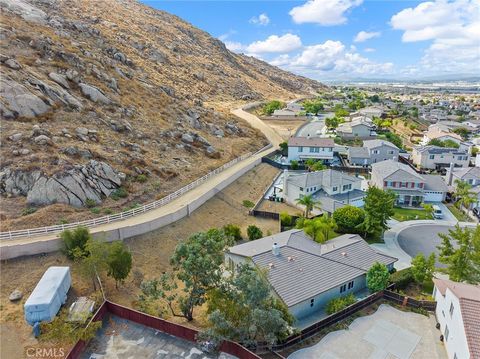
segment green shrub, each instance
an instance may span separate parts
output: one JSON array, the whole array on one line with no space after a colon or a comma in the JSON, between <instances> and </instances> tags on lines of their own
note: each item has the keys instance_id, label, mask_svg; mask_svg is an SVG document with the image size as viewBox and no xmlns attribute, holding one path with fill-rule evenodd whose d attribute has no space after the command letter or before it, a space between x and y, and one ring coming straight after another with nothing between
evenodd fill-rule
<instances>
[{"instance_id":1,"label":"green shrub","mask_svg":"<svg viewBox=\"0 0 480 359\"><path fill-rule=\"evenodd\" d=\"M353 294L349 294L349 295L332 299L327 304L325 309L327 314L332 314L342 310L347 307L355 303L356 303L356 299L354 295Z\"/></svg>"},{"instance_id":2,"label":"green shrub","mask_svg":"<svg viewBox=\"0 0 480 359\"><path fill-rule=\"evenodd\" d=\"M119 187L119 188L112 192L113 193L109 196L114 200L117 200L121 198L125 198L128 197L128 193L126 189L122 187Z\"/></svg>"},{"instance_id":3,"label":"green shrub","mask_svg":"<svg viewBox=\"0 0 480 359\"><path fill-rule=\"evenodd\" d=\"M240 227L232 224L228 224L223 227L223 230L226 236L228 236L232 238L236 241L238 241L242 239Z\"/></svg>"},{"instance_id":4,"label":"green shrub","mask_svg":"<svg viewBox=\"0 0 480 359\"><path fill-rule=\"evenodd\" d=\"M85 202L85 206L88 208L92 208L96 206L96 204L97 204L95 200L88 198Z\"/></svg>"},{"instance_id":5,"label":"green shrub","mask_svg":"<svg viewBox=\"0 0 480 359\"><path fill-rule=\"evenodd\" d=\"M293 159L290 163L290 169L293 170L297 170L299 167L298 161L294 160Z\"/></svg>"},{"instance_id":6,"label":"green shrub","mask_svg":"<svg viewBox=\"0 0 480 359\"><path fill-rule=\"evenodd\" d=\"M136 179L137 182L144 183L148 180L148 178L145 174L141 174L137 176Z\"/></svg>"},{"instance_id":7,"label":"green shrub","mask_svg":"<svg viewBox=\"0 0 480 359\"><path fill-rule=\"evenodd\" d=\"M111 215L109 214L113 214L113 210L110 208L106 208L103 210L104 214Z\"/></svg>"},{"instance_id":8,"label":"green shrub","mask_svg":"<svg viewBox=\"0 0 480 359\"><path fill-rule=\"evenodd\" d=\"M280 109L284 107L284 105L281 101L275 100L268 102L263 108L263 112L264 114L271 115L275 110Z\"/></svg>"},{"instance_id":9,"label":"green shrub","mask_svg":"<svg viewBox=\"0 0 480 359\"><path fill-rule=\"evenodd\" d=\"M22 216L25 216L35 213L37 209L33 207L27 207L22 210Z\"/></svg>"},{"instance_id":10,"label":"green shrub","mask_svg":"<svg viewBox=\"0 0 480 359\"><path fill-rule=\"evenodd\" d=\"M247 235L250 241L251 240L255 240L263 237L263 234L260 228L254 225L250 225L247 229Z\"/></svg>"},{"instance_id":11,"label":"green shrub","mask_svg":"<svg viewBox=\"0 0 480 359\"><path fill-rule=\"evenodd\" d=\"M368 289L373 293L383 290L388 286L390 275L388 269L386 265L378 262L375 262L368 271L366 276L367 284Z\"/></svg>"},{"instance_id":12,"label":"green shrub","mask_svg":"<svg viewBox=\"0 0 480 359\"><path fill-rule=\"evenodd\" d=\"M91 213L95 214L99 214L101 211L101 209L97 207L92 208L90 209Z\"/></svg>"},{"instance_id":13,"label":"green shrub","mask_svg":"<svg viewBox=\"0 0 480 359\"><path fill-rule=\"evenodd\" d=\"M247 208L253 208L255 205L252 201L248 200L243 200L242 205Z\"/></svg>"},{"instance_id":14,"label":"green shrub","mask_svg":"<svg viewBox=\"0 0 480 359\"><path fill-rule=\"evenodd\" d=\"M286 227L290 227L291 226L293 221L292 216L285 212L281 212L283 213L280 213L280 219L282 226Z\"/></svg>"},{"instance_id":15,"label":"green shrub","mask_svg":"<svg viewBox=\"0 0 480 359\"><path fill-rule=\"evenodd\" d=\"M397 289L402 290L408 287L408 285L414 282L413 274L412 273L411 268L408 268L401 270L391 274L390 277L389 281L394 284L395 284L395 289Z\"/></svg>"},{"instance_id":16,"label":"green shrub","mask_svg":"<svg viewBox=\"0 0 480 359\"><path fill-rule=\"evenodd\" d=\"M359 231L358 226L364 221L365 217L365 212L363 209L353 206L348 205L338 209L333 213L333 218L337 226L337 231L341 233L356 233Z\"/></svg>"},{"instance_id":17,"label":"green shrub","mask_svg":"<svg viewBox=\"0 0 480 359\"><path fill-rule=\"evenodd\" d=\"M80 226L72 230L65 230L61 232L60 237L63 243L63 251L68 258L71 259L85 255L85 246L88 240L92 238L87 227Z\"/></svg>"}]
</instances>

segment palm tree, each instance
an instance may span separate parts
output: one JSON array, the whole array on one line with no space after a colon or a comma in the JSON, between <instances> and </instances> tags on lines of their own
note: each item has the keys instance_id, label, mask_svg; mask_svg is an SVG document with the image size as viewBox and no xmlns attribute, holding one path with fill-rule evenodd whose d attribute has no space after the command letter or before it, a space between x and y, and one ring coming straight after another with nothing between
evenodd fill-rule
<instances>
[{"instance_id":1,"label":"palm tree","mask_svg":"<svg viewBox=\"0 0 480 359\"><path fill-rule=\"evenodd\" d=\"M471 204L476 202L477 199L475 193L471 191L472 186L466 182L458 180L455 180L456 187L455 192L456 204L457 208L466 207L468 211Z\"/></svg>"},{"instance_id":2,"label":"palm tree","mask_svg":"<svg viewBox=\"0 0 480 359\"><path fill-rule=\"evenodd\" d=\"M299 204L305 206L305 210L304 214L305 218L308 218L310 213L313 209L314 208L320 208L320 201L318 201L314 200L312 195L304 195L306 196L302 196L296 200L297 204Z\"/></svg>"},{"instance_id":3,"label":"palm tree","mask_svg":"<svg viewBox=\"0 0 480 359\"><path fill-rule=\"evenodd\" d=\"M313 219L306 219L302 221L298 221L296 228L303 229L305 233L312 237L314 241L321 243L328 241L331 233L336 227L335 223L332 218L330 218L326 215Z\"/></svg>"}]
</instances>

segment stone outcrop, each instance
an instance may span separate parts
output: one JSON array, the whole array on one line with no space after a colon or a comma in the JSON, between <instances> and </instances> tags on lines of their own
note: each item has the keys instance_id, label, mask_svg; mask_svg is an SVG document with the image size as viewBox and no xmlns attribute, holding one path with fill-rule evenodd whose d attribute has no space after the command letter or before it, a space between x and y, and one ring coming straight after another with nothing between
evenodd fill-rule
<instances>
[{"instance_id":1,"label":"stone outcrop","mask_svg":"<svg viewBox=\"0 0 480 359\"><path fill-rule=\"evenodd\" d=\"M0 96L4 102L1 106L2 113L5 118L11 118L22 117L31 118L42 114L46 112L50 109L49 105L45 103L42 99L32 93L24 86L14 81L7 78L0 78Z\"/></svg>"},{"instance_id":2,"label":"stone outcrop","mask_svg":"<svg viewBox=\"0 0 480 359\"><path fill-rule=\"evenodd\" d=\"M123 174L119 173L106 163L91 160L85 165L80 165L55 174L49 177L40 170L31 171L6 169L0 173L0 192L5 195L22 196L26 196L28 204L35 205L45 205L55 203L63 203L78 207L85 206L88 200L92 200L96 203L100 203L104 197L108 197L112 192L122 184Z\"/></svg>"}]
</instances>

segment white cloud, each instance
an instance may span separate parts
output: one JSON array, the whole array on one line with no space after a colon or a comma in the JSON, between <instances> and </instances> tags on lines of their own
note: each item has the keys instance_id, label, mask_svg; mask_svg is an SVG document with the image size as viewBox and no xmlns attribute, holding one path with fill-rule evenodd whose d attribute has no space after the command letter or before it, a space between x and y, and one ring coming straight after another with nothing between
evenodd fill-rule
<instances>
[{"instance_id":1,"label":"white cloud","mask_svg":"<svg viewBox=\"0 0 480 359\"><path fill-rule=\"evenodd\" d=\"M282 67L288 70L308 76L321 79L329 77L350 76L377 76L383 74L391 73L393 69L393 63L378 63L360 55L354 46L347 48L342 42L338 41L329 40L323 43L305 47L301 52L294 56L286 54L282 54L270 61L271 64Z\"/></svg>"},{"instance_id":2,"label":"white cloud","mask_svg":"<svg viewBox=\"0 0 480 359\"><path fill-rule=\"evenodd\" d=\"M374 52L377 50L374 48L365 48L363 51L369 53Z\"/></svg>"},{"instance_id":3,"label":"white cloud","mask_svg":"<svg viewBox=\"0 0 480 359\"><path fill-rule=\"evenodd\" d=\"M355 36L354 41L355 42L363 42L373 38L380 37L381 33L379 32L371 32L361 31Z\"/></svg>"},{"instance_id":4,"label":"white cloud","mask_svg":"<svg viewBox=\"0 0 480 359\"><path fill-rule=\"evenodd\" d=\"M299 49L302 45L300 37L299 36L288 33L281 36L273 35L269 36L266 40L262 41L257 41L252 43L245 48L248 52L256 54L261 53L287 53Z\"/></svg>"},{"instance_id":5,"label":"white cloud","mask_svg":"<svg viewBox=\"0 0 480 359\"><path fill-rule=\"evenodd\" d=\"M225 45L229 51L237 52L241 51L245 49L245 46L239 42L231 41L224 41Z\"/></svg>"},{"instance_id":6,"label":"white cloud","mask_svg":"<svg viewBox=\"0 0 480 359\"><path fill-rule=\"evenodd\" d=\"M414 8L407 8L392 16L390 23L393 28L403 31L402 42L432 41L432 43L425 51L420 64L423 69L433 72L441 70L443 72L478 72L480 60L480 21L479 0L457 0L451 1L438 0L421 3Z\"/></svg>"},{"instance_id":7,"label":"white cloud","mask_svg":"<svg viewBox=\"0 0 480 359\"><path fill-rule=\"evenodd\" d=\"M267 25L270 23L270 19L267 15L266 13L262 13L257 17L255 16L250 19L249 22L253 24L266 26Z\"/></svg>"},{"instance_id":8,"label":"white cloud","mask_svg":"<svg viewBox=\"0 0 480 359\"><path fill-rule=\"evenodd\" d=\"M218 37L219 40L223 41L227 40L230 36L235 34L238 32L235 30L229 30L229 31L219 36Z\"/></svg>"},{"instance_id":9,"label":"white cloud","mask_svg":"<svg viewBox=\"0 0 480 359\"><path fill-rule=\"evenodd\" d=\"M304 23L314 23L326 26L338 25L346 23L347 19L345 13L354 7L359 6L364 0L309 0L305 4L293 8L289 13L291 15L294 22L299 24Z\"/></svg>"}]
</instances>

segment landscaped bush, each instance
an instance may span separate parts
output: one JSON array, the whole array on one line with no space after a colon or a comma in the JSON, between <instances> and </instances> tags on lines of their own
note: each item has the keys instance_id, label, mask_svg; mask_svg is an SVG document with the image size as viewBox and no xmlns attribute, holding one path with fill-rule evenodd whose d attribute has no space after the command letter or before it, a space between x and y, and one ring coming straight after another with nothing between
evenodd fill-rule
<instances>
[{"instance_id":1,"label":"landscaped bush","mask_svg":"<svg viewBox=\"0 0 480 359\"><path fill-rule=\"evenodd\" d=\"M247 208L253 208L255 205L252 201L248 200L243 200L242 205Z\"/></svg>"},{"instance_id":2,"label":"landscaped bush","mask_svg":"<svg viewBox=\"0 0 480 359\"><path fill-rule=\"evenodd\" d=\"M410 268L406 268L406 269L401 270L391 274L389 279L390 283L394 283L395 284L395 288L401 290L405 289L410 284L414 282L414 280L412 272Z\"/></svg>"},{"instance_id":3,"label":"landscaped bush","mask_svg":"<svg viewBox=\"0 0 480 359\"><path fill-rule=\"evenodd\" d=\"M333 214L333 218L337 226L337 231L341 233L356 233L360 230L357 227L364 221L365 217L365 212L363 209L353 206L346 206L336 210Z\"/></svg>"},{"instance_id":4,"label":"landscaped bush","mask_svg":"<svg viewBox=\"0 0 480 359\"><path fill-rule=\"evenodd\" d=\"M349 295L341 297L335 298L329 301L326 306L326 313L328 314L332 314L342 310L347 307L355 303L356 303L356 299L354 295L353 294L349 294Z\"/></svg>"},{"instance_id":5,"label":"landscaped bush","mask_svg":"<svg viewBox=\"0 0 480 359\"><path fill-rule=\"evenodd\" d=\"M280 217L281 225L284 227L288 227L292 226L292 222L293 222L292 216L285 212L281 212L283 213L280 213Z\"/></svg>"},{"instance_id":6,"label":"landscaped bush","mask_svg":"<svg viewBox=\"0 0 480 359\"><path fill-rule=\"evenodd\" d=\"M274 111L278 109L282 109L284 106L284 105L281 101L275 100L268 102L263 108L263 113L269 115L271 115Z\"/></svg>"},{"instance_id":7,"label":"landscaped bush","mask_svg":"<svg viewBox=\"0 0 480 359\"><path fill-rule=\"evenodd\" d=\"M228 236L232 238L236 241L238 241L242 239L240 227L232 224L228 224L223 227L223 230L226 236Z\"/></svg>"},{"instance_id":8,"label":"landscaped bush","mask_svg":"<svg viewBox=\"0 0 480 359\"><path fill-rule=\"evenodd\" d=\"M293 170L297 170L299 167L298 161L294 160L293 159L290 163L290 169Z\"/></svg>"},{"instance_id":9,"label":"landscaped bush","mask_svg":"<svg viewBox=\"0 0 480 359\"><path fill-rule=\"evenodd\" d=\"M260 228L254 225L250 225L247 229L247 233L249 240L255 240L263 237L263 234Z\"/></svg>"}]
</instances>

